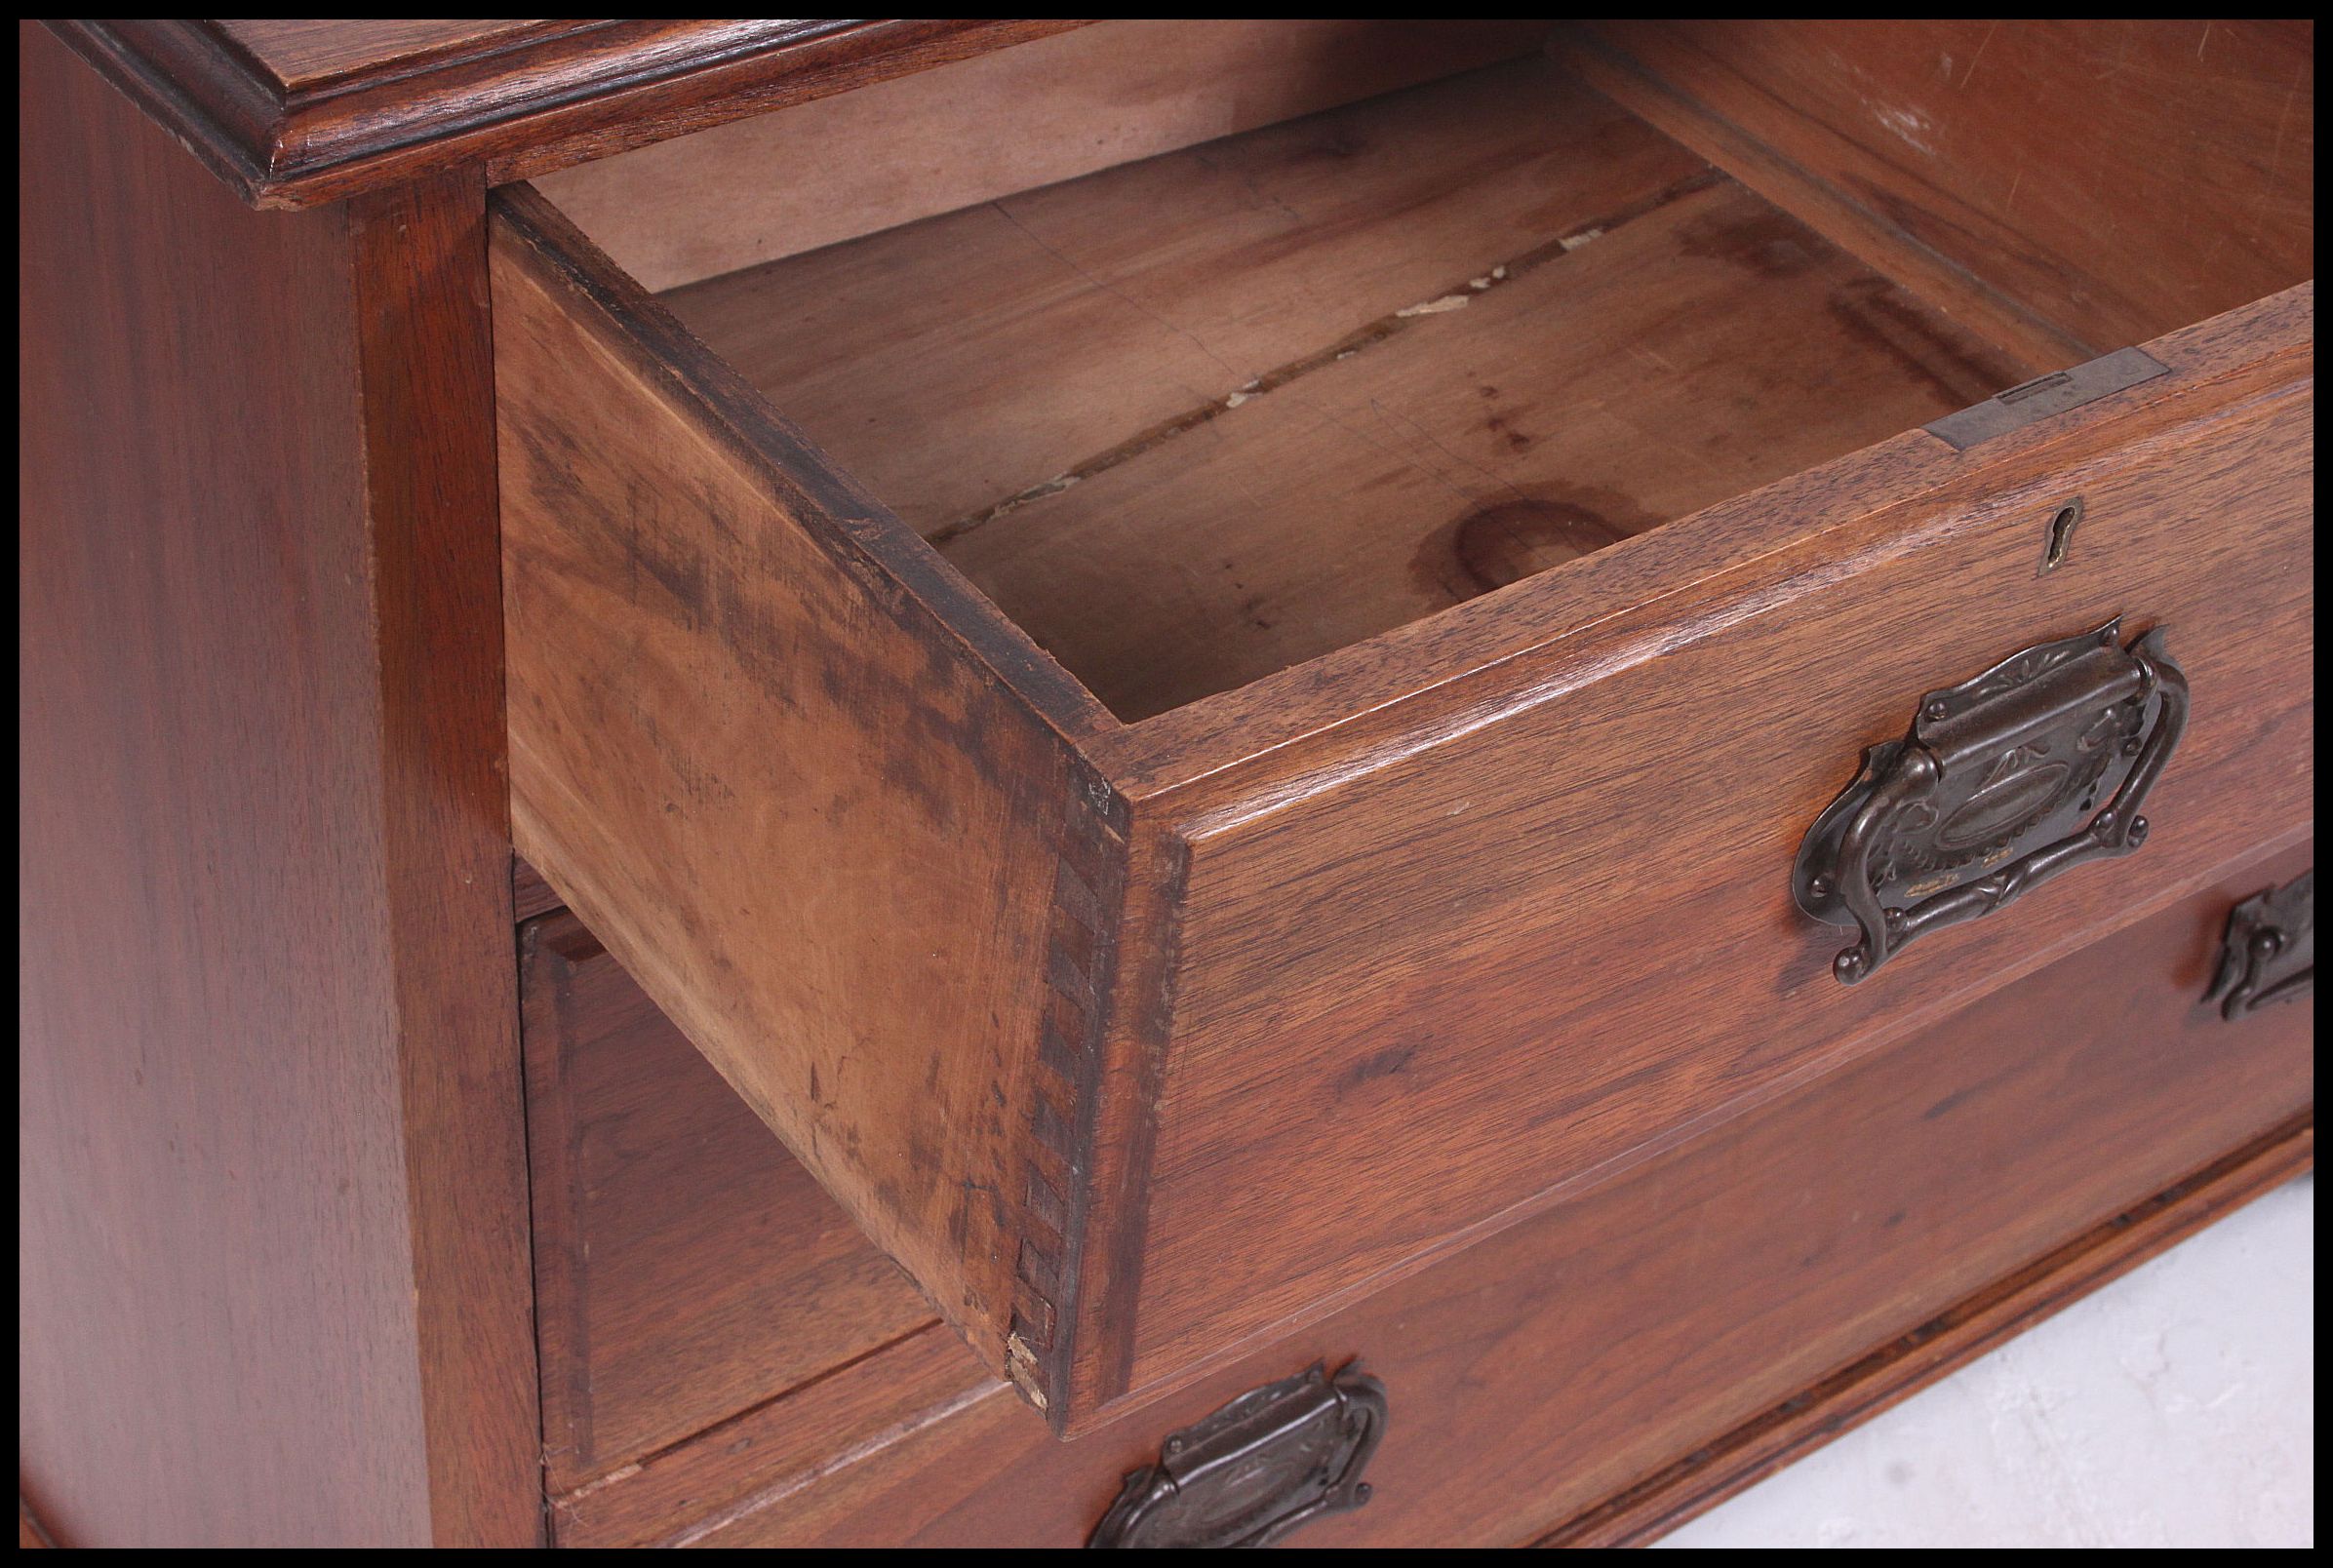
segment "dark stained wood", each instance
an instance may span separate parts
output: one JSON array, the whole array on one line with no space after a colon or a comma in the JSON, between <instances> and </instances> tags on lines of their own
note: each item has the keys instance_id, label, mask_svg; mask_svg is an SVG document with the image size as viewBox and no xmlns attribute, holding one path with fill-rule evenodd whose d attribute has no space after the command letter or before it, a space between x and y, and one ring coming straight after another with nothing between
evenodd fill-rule
<instances>
[{"instance_id":1,"label":"dark stained wood","mask_svg":"<svg viewBox=\"0 0 2333 1568\"><path fill-rule=\"evenodd\" d=\"M1181 227L1199 263L1154 270L1155 192L1105 176L1119 205L1093 209L1072 186L1008 203L1104 329L1075 346L1169 366L1204 389L1177 412L931 529L1019 625L829 460L535 195L486 186L1019 44L1073 21L59 22L24 34L21 299L21 1537L36 1514L73 1545L536 1545L546 1473L529 1336L526 1082L516 1033L511 803L517 843L849 1212L935 1296L975 1358L847 1238L773 1151L691 1149L666 1130L695 1115L628 1045L538 1070L549 1475L562 1538L758 1543L1050 1535L1066 1545L1167 1419L1358 1347L1411 1387L1497 1391L1419 1404L1378 1505L1316 1539L1627 1539L1681 1516L2305 1155L2307 1012L2213 1021L2186 954L2309 828L2313 692L2306 29L2281 23L1617 28L1577 59L1680 144L1551 82L1546 98L1438 123L1482 161L1369 162L1367 147L1320 146L1325 175L1227 165L1236 221ZM1900 731L1906 697L2115 610L2171 625L2197 716L2140 855L1936 938L1853 992L1827 984L1836 934L1789 913L1792 846L1864 744ZM1918 434L1788 472L2025 370L2240 306L2155 342L2170 374L1961 453ZM1224 525L1241 549L1314 550L1366 612L1295 626L1208 576ZM1145 570L1216 604L1178 636L1220 666L1106 677L1079 648L1147 636L1103 592ZM1225 390L1211 338L1245 353L1389 291L1396 303ZM1415 471L1469 506L1400 579L1362 548L1420 515ZM1543 232L1504 266L1403 244L1483 203L1483 232ZM1496 486L1577 484L1600 452L1630 462L1597 499L1520 517ZM864 355L866 376L1027 382L1029 366ZM740 1246L686 1184L771 1175ZM2033 574L2038 529L2072 491L2089 508L2070 564ZM604 1166L580 1118L606 1103L653 1149ZM1637 199L1555 217L1519 170L1560 174L1556 206L1601 181ZM1577 157L1518 161L1530 120L1577 114ZM1293 191L1351 234L1273 252ZM1490 415L1520 361L1570 402ZM1223 474L1192 506L1167 470L1217 442ZM1122 400L1045 390L1031 408L1124 416ZM1122 725L1036 643L1039 632L1130 715ZM1281 633L1288 647L1246 663L1223 626ZM1180 517L1180 553L1107 545ZM1801 220L1691 167L1704 152ZM870 279L862 309L903 311L901 278ZM588 988L537 971L555 1016Z\"/></svg>"},{"instance_id":2,"label":"dark stained wood","mask_svg":"<svg viewBox=\"0 0 2333 1568\"><path fill-rule=\"evenodd\" d=\"M1514 1546L1560 1529L1579 1541L1653 1534L1786 1454L1803 1450L2109 1278L2307 1162L2313 1017L2306 1003L2227 1025L2201 1000L2231 903L2311 862L2308 844L2230 869L2188 899L1865 1059L1225 1369L1200 1386L1064 1446L1031 1413L962 1365L944 1337L923 1334L555 1507L562 1545L1074 1547L1163 1435L1242 1391L1310 1363L1357 1358L1391 1391L1391 1421L1364 1509L1307 1526L1295 1541L1312 1546Z\"/></svg>"},{"instance_id":3,"label":"dark stained wood","mask_svg":"<svg viewBox=\"0 0 2333 1568\"><path fill-rule=\"evenodd\" d=\"M520 857L513 855L511 865L511 876L514 919L523 922L553 912L563 907L560 895L543 881L541 874Z\"/></svg>"},{"instance_id":4,"label":"dark stained wood","mask_svg":"<svg viewBox=\"0 0 2333 1568\"><path fill-rule=\"evenodd\" d=\"M1964 268L1909 238L1899 227L1868 207L1843 196L1728 120L1713 115L1568 27L1552 37L1548 52L1579 79L1612 98L1840 247L2011 356L2049 369L2065 368L2091 357L2085 347L2036 316L2031 308L1972 277Z\"/></svg>"},{"instance_id":5,"label":"dark stained wood","mask_svg":"<svg viewBox=\"0 0 2333 1568\"><path fill-rule=\"evenodd\" d=\"M473 170L358 197L349 206L376 659L387 936L396 959L393 1013L402 1037L398 1053L434 1540L444 1546L532 1541L540 1529L526 1493L538 1484L536 1371L530 1349L529 1218L521 1095L510 1071L518 1043L507 942L509 825L493 452L493 388L484 191Z\"/></svg>"},{"instance_id":6,"label":"dark stained wood","mask_svg":"<svg viewBox=\"0 0 2333 1568\"><path fill-rule=\"evenodd\" d=\"M20 1479L32 1510L73 1545L534 1544L541 1531L508 882L481 186L454 178L319 215L256 216L37 27L21 36L21 626Z\"/></svg>"},{"instance_id":7,"label":"dark stained wood","mask_svg":"<svg viewBox=\"0 0 2333 1568\"><path fill-rule=\"evenodd\" d=\"M564 1493L936 1322L925 1296L885 1258L570 914L530 923L521 940L547 1488Z\"/></svg>"},{"instance_id":8,"label":"dark stained wood","mask_svg":"<svg viewBox=\"0 0 2333 1568\"><path fill-rule=\"evenodd\" d=\"M1125 827L1116 802L1064 736L1104 720L1083 694L942 568L914 535L843 482L531 192L497 205L494 255L515 843L873 1237L911 1272L998 1372L1019 1324L1032 1351L1048 1348L1066 1260L1098 998L1109 977Z\"/></svg>"},{"instance_id":9,"label":"dark stained wood","mask_svg":"<svg viewBox=\"0 0 2333 1568\"><path fill-rule=\"evenodd\" d=\"M1132 721L1354 642L1973 403L2031 375L1743 189L1542 60L1493 67L689 288L671 298L678 314L1122 716Z\"/></svg>"},{"instance_id":10,"label":"dark stained wood","mask_svg":"<svg viewBox=\"0 0 2333 1568\"><path fill-rule=\"evenodd\" d=\"M2069 343L2068 363L2158 335L2301 282L2313 272L2313 22L2308 20L1825 20L1622 21L1594 23L1588 47L1568 55L1628 103L1880 267L1958 268L1993 319L2023 313ZM1601 71L1592 59L1598 41L1610 52Z\"/></svg>"},{"instance_id":11,"label":"dark stained wood","mask_svg":"<svg viewBox=\"0 0 2333 1568\"><path fill-rule=\"evenodd\" d=\"M274 87L287 93L356 84L442 65L452 57L473 58L508 50L521 41L572 35L601 23L547 20L371 19L365 20L266 19L211 21L204 24L241 51Z\"/></svg>"},{"instance_id":12,"label":"dark stained wood","mask_svg":"<svg viewBox=\"0 0 2333 1568\"><path fill-rule=\"evenodd\" d=\"M466 166L487 166L491 180L517 179L669 137L937 65L1078 25L1069 20L691 20L510 23L304 22L62 21L51 23L65 40L256 206L296 208L318 205Z\"/></svg>"},{"instance_id":13,"label":"dark stained wood","mask_svg":"<svg viewBox=\"0 0 2333 1568\"><path fill-rule=\"evenodd\" d=\"M1549 1200L1568 1182L1683 1136L2182 895L2232 859L2311 820L2311 383L2301 366L2283 389L2164 428L2156 402L2105 452L2036 472L1995 471L1976 501L1829 529L1723 578L1609 616L1549 659L1511 660L1480 693L1431 721L1386 716L1387 740L1308 776L1294 759L1269 758L1276 780L1222 798L1219 774L1174 801L1138 799L1136 819L1176 821L1191 853L1138 1295L1133 1298L1127 1388L1168 1385L1216 1354ZM1864 748L1900 734L1920 692L1969 677L2036 640L2072 635L2127 611L2134 626L2163 624L2197 694L2184 745L2148 809L2157 831L2140 856L2063 877L1997 916L1929 937L1868 985L1841 988L1829 971L1839 938L1795 912L1785 872L1806 827L1851 774ZM2086 497L2092 545L2045 577L2035 567L2046 521L2073 494Z\"/></svg>"},{"instance_id":14,"label":"dark stained wood","mask_svg":"<svg viewBox=\"0 0 2333 1568\"><path fill-rule=\"evenodd\" d=\"M665 290L1526 53L1542 49L1549 25L1539 20L1255 20L1175 19L1109 20L542 176L534 183L628 272L652 290Z\"/></svg>"}]
</instances>

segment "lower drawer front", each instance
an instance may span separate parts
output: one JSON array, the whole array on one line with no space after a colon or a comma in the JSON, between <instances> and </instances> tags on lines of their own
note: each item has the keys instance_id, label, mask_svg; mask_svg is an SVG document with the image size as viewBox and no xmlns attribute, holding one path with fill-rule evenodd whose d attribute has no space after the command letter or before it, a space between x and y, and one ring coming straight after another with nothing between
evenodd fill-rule
<instances>
[{"instance_id":1,"label":"lower drawer front","mask_svg":"<svg viewBox=\"0 0 2333 1568\"><path fill-rule=\"evenodd\" d=\"M2302 1000L2228 1021L2206 1000L2232 907L2310 866L2307 843L2245 863L2198 893L1828 1078L1536 1217L1148 1408L1068 1445L976 1367L943 1328L919 1332L553 1505L561 1545L1077 1545L1110 1507L1126 1473L1157 1459L1161 1439L1247 1390L1324 1362L1355 1361L1386 1386L1390 1414L1364 1509L1314 1519L1293 1538L1304 1545L1513 1544L1566 1527L1620 1535L1789 1442L1834 1425L1932 1365L2066 1300L2193 1214L2238 1198L2302 1156L2313 1087L2311 1004ZM2137 1225L2116 1219L2248 1145L2260 1151ZM751 1205L718 1168L670 1199L741 1216ZM1651 1501L1580 1523L1635 1487ZM1777 1408L1812 1390L1819 1397L1801 1418ZM1645 1483L1682 1470L1673 1489Z\"/></svg>"}]
</instances>

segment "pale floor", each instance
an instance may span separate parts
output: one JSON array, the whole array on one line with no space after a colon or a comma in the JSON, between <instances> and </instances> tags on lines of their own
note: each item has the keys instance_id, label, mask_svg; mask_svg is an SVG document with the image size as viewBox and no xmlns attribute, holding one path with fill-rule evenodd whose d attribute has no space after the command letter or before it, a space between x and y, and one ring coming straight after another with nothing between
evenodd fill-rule
<instances>
[{"instance_id":1,"label":"pale floor","mask_svg":"<svg viewBox=\"0 0 2333 1568\"><path fill-rule=\"evenodd\" d=\"M2307 1177L2270 1194L1928 1390L1669 1536L1660 1546L1675 1548L1976 1547L2306 1547L2313 1544L2313 1184Z\"/></svg>"}]
</instances>

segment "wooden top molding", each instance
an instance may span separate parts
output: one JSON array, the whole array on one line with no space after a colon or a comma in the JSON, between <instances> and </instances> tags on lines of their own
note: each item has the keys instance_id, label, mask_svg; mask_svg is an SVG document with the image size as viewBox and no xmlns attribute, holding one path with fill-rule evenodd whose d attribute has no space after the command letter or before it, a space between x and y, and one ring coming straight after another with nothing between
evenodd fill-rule
<instances>
[{"instance_id":1,"label":"wooden top molding","mask_svg":"<svg viewBox=\"0 0 2333 1568\"><path fill-rule=\"evenodd\" d=\"M237 45L283 92L304 90L429 68L451 57L469 58L506 48L522 39L557 36L603 24L591 21L562 20L305 20L267 19L200 22Z\"/></svg>"},{"instance_id":2,"label":"wooden top molding","mask_svg":"<svg viewBox=\"0 0 2333 1568\"><path fill-rule=\"evenodd\" d=\"M949 62L1083 24L1075 20L62 20L48 25L256 207L308 208L461 165L484 164L491 182L524 178L688 132Z\"/></svg>"}]
</instances>

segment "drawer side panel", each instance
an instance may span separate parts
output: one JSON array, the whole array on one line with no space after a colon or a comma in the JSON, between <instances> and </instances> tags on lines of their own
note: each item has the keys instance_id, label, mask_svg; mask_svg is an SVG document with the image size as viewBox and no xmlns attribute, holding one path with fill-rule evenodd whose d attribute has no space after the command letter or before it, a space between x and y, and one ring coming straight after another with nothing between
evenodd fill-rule
<instances>
[{"instance_id":1,"label":"drawer side panel","mask_svg":"<svg viewBox=\"0 0 2333 1568\"><path fill-rule=\"evenodd\" d=\"M1888 272L1959 275L1964 316L2016 320L2045 359L2054 334L2066 363L2163 333L2299 283L2313 274L2313 22L2306 19L1847 19L1598 21L1564 37L1557 51L1603 90Z\"/></svg>"},{"instance_id":2,"label":"drawer side panel","mask_svg":"<svg viewBox=\"0 0 2333 1568\"><path fill-rule=\"evenodd\" d=\"M1119 805L1061 731L1092 721L1091 703L1016 633L981 613L892 517L852 489L531 191L497 196L493 245L515 843L731 1083L1001 1373L1016 1315L1044 1351L1078 1195L1074 1130L1084 1124L1124 848Z\"/></svg>"}]
</instances>

